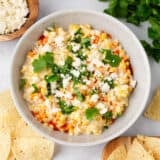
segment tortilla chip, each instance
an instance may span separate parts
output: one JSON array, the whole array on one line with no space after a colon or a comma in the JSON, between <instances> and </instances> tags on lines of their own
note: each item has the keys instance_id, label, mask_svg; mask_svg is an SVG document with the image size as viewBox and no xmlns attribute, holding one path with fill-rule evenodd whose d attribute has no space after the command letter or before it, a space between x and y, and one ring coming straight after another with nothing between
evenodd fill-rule
<instances>
[{"instance_id":1,"label":"tortilla chip","mask_svg":"<svg viewBox=\"0 0 160 160\"><path fill-rule=\"evenodd\" d=\"M156 91L155 95L154 95L152 100L144 114L145 117L152 120L160 121L160 88Z\"/></svg>"},{"instance_id":2,"label":"tortilla chip","mask_svg":"<svg viewBox=\"0 0 160 160\"><path fill-rule=\"evenodd\" d=\"M6 92L0 93L0 128L6 127L4 128L10 128L11 132L12 135L12 132L16 126L16 124L20 119L21 121L21 119L14 105L9 91L4 91Z\"/></svg>"},{"instance_id":3,"label":"tortilla chip","mask_svg":"<svg viewBox=\"0 0 160 160\"><path fill-rule=\"evenodd\" d=\"M54 143L45 139L31 128L28 124L27 125L19 115L14 105L9 91L4 91L6 92L0 93L0 130L1 132L2 127L11 132L9 132L9 137L7 133L5 134L0 132L0 155L0 160L16 160L14 159L21 160L30 160L34 160L39 159L39 160L43 159L47 160L51 159L53 153ZM1 159L2 156L5 159Z\"/></svg>"},{"instance_id":4,"label":"tortilla chip","mask_svg":"<svg viewBox=\"0 0 160 160\"><path fill-rule=\"evenodd\" d=\"M13 133L12 137L14 138L19 137L27 137L25 138L29 137L27 138L34 137L41 138L41 136L36 132L26 123L22 120L21 120L17 122L16 127L13 132Z\"/></svg>"},{"instance_id":5,"label":"tortilla chip","mask_svg":"<svg viewBox=\"0 0 160 160\"><path fill-rule=\"evenodd\" d=\"M125 160L127 155L126 149L124 145L121 145L119 146L112 152L108 158L108 160Z\"/></svg>"},{"instance_id":6,"label":"tortilla chip","mask_svg":"<svg viewBox=\"0 0 160 160\"><path fill-rule=\"evenodd\" d=\"M11 144L11 139L10 134L8 129L3 128L3 129L0 130L0 159L3 160L7 160L10 152Z\"/></svg>"},{"instance_id":7,"label":"tortilla chip","mask_svg":"<svg viewBox=\"0 0 160 160\"><path fill-rule=\"evenodd\" d=\"M52 142L47 140L43 138L18 138L14 140L13 139L13 143L12 150L16 158L16 159L21 160L51 160L52 156L53 156L53 152L54 146Z\"/></svg>"},{"instance_id":8,"label":"tortilla chip","mask_svg":"<svg viewBox=\"0 0 160 160\"><path fill-rule=\"evenodd\" d=\"M143 136L139 136L137 137L138 139L148 151L151 151L153 155L156 160L160 160L160 138L151 137Z\"/></svg>"},{"instance_id":9,"label":"tortilla chip","mask_svg":"<svg viewBox=\"0 0 160 160\"><path fill-rule=\"evenodd\" d=\"M134 139L133 143L130 148L127 154L127 156L126 160L155 160L153 156L145 150L143 146L139 143L137 139Z\"/></svg>"},{"instance_id":10,"label":"tortilla chip","mask_svg":"<svg viewBox=\"0 0 160 160\"><path fill-rule=\"evenodd\" d=\"M10 151L9 155L7 160L16 160L16 159L12 151Z\"/></svg>"}]
</instances>

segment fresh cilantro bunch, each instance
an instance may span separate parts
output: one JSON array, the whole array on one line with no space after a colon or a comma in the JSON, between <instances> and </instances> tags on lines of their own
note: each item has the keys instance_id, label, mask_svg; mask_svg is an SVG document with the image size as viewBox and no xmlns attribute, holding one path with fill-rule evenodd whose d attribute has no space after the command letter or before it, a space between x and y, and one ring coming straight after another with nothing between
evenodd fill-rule
<instances>
[{"instance_id":1,"label":"fresh cilantro bunch","mask_svg":"<svg viewBox=\"0 0 160 160\"><path fill-rule=\"evenodd\" d=\"M125 18L127 22L131 23L138 26L143 22L146 21L148 21L150 25L148 29L148 37L152 40L152 44L150 44L147 42L143 40L144 41L141 41L145 49L149 56L151 56L156 62L160 62L160 0L99 0L100 1L106 2L108 1L109 3L109 7L104 10L104 12L118 18Z\"/></svg>"}]
</instances>

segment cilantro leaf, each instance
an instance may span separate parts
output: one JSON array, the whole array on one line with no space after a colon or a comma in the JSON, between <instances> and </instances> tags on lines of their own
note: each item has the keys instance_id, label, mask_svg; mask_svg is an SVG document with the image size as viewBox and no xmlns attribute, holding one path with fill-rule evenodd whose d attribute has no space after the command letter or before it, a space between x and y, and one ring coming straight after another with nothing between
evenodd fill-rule
<instances>
[{"instance_id":1,"label":"cilantro leaf","mask_svg":"<svg viewBox=\"0 0 160 160\"><path fill-rule=\"evenodd\" d=\"M90 38L86 37L87 38L83 38L81 42L83 47L86 48L90 48L88 47L92 45L91 44Z\"/></svg>"},{"instance_id":2,"label":"cilantro leaf","mask_svg":"<svg viewBox=\"0 0 160 160\"><path fill-rule=\"evenodd\" d=\"M46 83L47 82L49 83L54 82L59 80L59 79L58 75L51 75L49 76L45 76Z\"/></svg>"},{"instance_id":3,"label":"cilantro leaf","mask_svg":"<svg viewBox=\"0 0 160 160\"><path fill-rule=\"evenodd\" d=\"M36 84L32 84L33 89L34 89L33 93L37 93L39 90Z\"/></svg>"},{"instance_id":4,"label":"cilantro leaf","mask_svg":"<svg viewBox=\"0 0 160 160\"><path fill-rule=\"evenodd\" d=\"M104 82L106 82L110 87L112 90L115 86L115 84L113 79L111 80L106 79Z\"/></svg>"},{"instance_id":5,"label":"cilantro leaf","mask_svg":"<svg viewBox=\"0 0 160 160\"><path fill-rule=\"evenodd\" d=\"M99 114L99 112L97 108L89 108L87 109L86 109L85 113L86 117L88 120L92 120L94 117L95 116Z\"/></svg>"},{"instance_id":6,"label":"cilantro leaf","mask_svg":"<svg viewBox=\"0 0 160 160\"><path fill-rule=\"evenodd\" d=\"M23 78L21 79L20 80L19 89L22 90L23 90L25 85L26 85L27 80Z\"/></svg>"},{"instance_id":7,"label":"cilantro leaf","mask_svg":"<svg viewBox=\"0 0 160 160\"><path fill-rule=\"evenodd\" d=\"M151 39L160 39L160 21L158 21L154 18L150 18L149 20L151 27L148 28L148 34Z\"/></svg>"},{"instance_id":8,"label":"cilantro leaf","mask_svg":"<svg viewBox=\"0 0 160 160\"><path fill-rule=\"evenodd\" d=\"M74 110L75 112L75 107L72 105L67 105L67 103L63 100L59 100L59 105L61 110L63 114L69 114L73 112Z\"/></svg>"},{"instance_id":9,"label":"cilantro leaf","mask_svg":"<svg viewBox=\"0 0 160 160\"><path fill-rule=\"evenodd\" d=\"M141 41L142 44L148 55L149 56L153 57L153 58L158 64L160 61L160 48L156 46L152 46L148 43L145 41Z\"/></svg>"},{"instance_id":10,"label":"cilantro leaf","mask_svg":"<svg viewBox=\"0 0 160 160\"><path fill-rule=\"evenodd\" d=\"M51 84L49 83L48 82L46 88L47 86L47 95L45 96L48 96L52 94L51 88Z\"/></svg>"},{"instance_id":11,"label":"cilantro leaf","mask_svg":"<svg viewBox=\"0 0 160 160\"><path fill-rule=\"evenodd\" d=\"M100 0L98 1L105 2L110 0Z\"/></svg>"},{"instance_id":12,"label":"cilantro leaf","mask_svg":"<svg viewBox=\"0 0 160 160\"><path fill-rule=\"evenodd\" d=\"M85 100L85 98L83 94L77 89L79 88L74 88L74 93L78 99L78 100L83 101Z\"/></svg>"},{"instance_id":13,"label":"cilantro leaf","mask_svg":"<svg viewBox=\"0 0 160 160\"><path fill-rule=\"evenodd\" d=\"M99 91L96 89L92 89L90 94L92 95L97 94L98 94Z\"/></svg>"},{"instance_id":14,"label":"cilantro leaf","mask_svg":"<svg viewBox=\"0 0 160 160\"><path fill-rule=\"evenodd\" d=\"M160 62L159 57L159 43L157 43L160 38L160 0L110 0L109 3L109 7L105 9L104 8L104 12L113 16L120 18L125 18L127 22L131 23L138 26L139 25L143 22L145 21L149 21L150 25L148 29L148 37L151 38L153 46L151 45L149 46L145 44L144 43L145 47L149 48L149 50L146 49L147 54L151 57L157 62ZM104 61L106 63L107 63L105 59Z\"/></svg>"},{"instance_id":15,"label":"cilantro leaf","mask_svg":"<svg viewBox=\"0 0 160 160\"><path fill-rule=\"evenodd\" d=\"M152 11L150 6L149 6L146 4L140 4L142 5L138 5L136 13L137 17L142 21L146 21L150 16Z\"/></svg>"},{"instance_id":16,"label":"cilantro leaf","mask_svg":"<svg viewBox=\"0 0 160 160\"><path fill-rule=\"evenodd\" d=\"M105 54L105 57L103 61L104 64L109 64L113 67L117 67L120 63L121 62L121 58L117 55L113 54L111 50L106 49L102 49L101 52L101 53Z\"/></svg>"},{"instance_id":17,"label":"cilantro leaf","mask_svg":"<svg viewBox=\"0 0 160 160\"><path fill-rule=\"evenodd\" d=\"M47 66L47 64L44 58L40 56L39 59L34 60L32 64L34 72L39 72L46 68Z\"/></svg>"},{"instance_id":18,"label":"cilantro leaf","mask_svg":"<svg viewBox=\"0 0 160 160\"><path fill-rule=\"evenodd\" d=\"M155 48L159 48L160 50L160 39L158 40L153 40L153 42L152 43Z\"/></svg>"},{"instance_id":19,"label":"cilantro leaf","mask_svg":"<svg viewBox=\"0 0 160 160\"><path fill-rule=\"evenodd\" d=\"M113 115L114 114L110 111L106 112L103 116L106 120L111 120Z\"/></svg>"},{"instance_id":20,"label":"cilantro leaf","mask_svg":"<svg viewBox=\"0 0 160 160\"><path fill-rule=\"evenodd\" d=\"M35 59L32 63L33 68L34 72L38 73L39 72L40 72L48 67L51 67L53 63L53 53L49 52L46 52L45 54L41 56L41 54L38 59Z\"/></svg>"}]
</instances>

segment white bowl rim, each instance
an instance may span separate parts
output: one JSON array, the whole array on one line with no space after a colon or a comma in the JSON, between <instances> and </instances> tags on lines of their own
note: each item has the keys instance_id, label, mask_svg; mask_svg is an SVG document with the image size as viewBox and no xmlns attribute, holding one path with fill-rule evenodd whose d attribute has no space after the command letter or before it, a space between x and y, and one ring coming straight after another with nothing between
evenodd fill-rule
<instances>
[{"instance_id":1,"label":"white bowl rim","mask_svg":"<svg viewBox=\"0 0 160 160\"><path fill-rule=\"evenodd\" d=\"M151 71L149 61L147 57L147 55L145 51L135 34L125 25L117 19L107 14L101 13L101 12L84 9L66 9L68 10L63 10L57 11L48 15L44 17L39 20L29 28L21 38L17 44L15 48L13 53L11 67L10 80L10 84L11 94L15 105L17 110L22 117L34 130L38 132L43 136L49 139L54 141L59 144L70 146L91 146L100 144L105 143L119 136L129 129L136 121L139 118L143 111L146 105L150 94L151 84ZM49 17L53 17L61 15L68 14L68 13L72 14L77 13L95 14L103 17L107 17L106 16L129 32L132 37L135 41L138 41L139 46L142 50L144 55L143 54L143 59L147 65L146 67L148 67L148 74L149 79L148 80L149 84L146 96L144 100L143 99L143 104L140 110L139 111L132 120L127 123L119 132L113 134L112 136L104 138L105 139L98 140L91 142L86 142L82 143L74 142L74 143L66 141L55 139L55 138L50 136L44 132L32 123L32 121L25 116L23 109L21 109L20 105L16 97L16 96L13 85L13 78L12 71L14 66L14 62L16 58L16 54L17 50L21 44L21 43L30 33L36 26L40 25L46 20L51 18Z\"/></svg>"}]
</instances>

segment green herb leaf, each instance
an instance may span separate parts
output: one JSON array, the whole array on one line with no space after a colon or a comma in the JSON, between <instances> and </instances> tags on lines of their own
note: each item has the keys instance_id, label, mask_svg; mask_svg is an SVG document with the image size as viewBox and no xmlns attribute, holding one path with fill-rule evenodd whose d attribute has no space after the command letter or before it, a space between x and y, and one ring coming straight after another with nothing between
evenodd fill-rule
<instances>
[{"instance_id":1,"label":"green herb leaf","mask_svg":"<svg viewBox=\"0 0 160 160\"><path fill-rule=\"evenodd\" d=\"M136 14L138 18L142 21L146 21L150 16L152 11L150 6L149 6L146 4L142 4L137 6L137 10Z\"/></svg>"},{"instance_id":2,"label":"green herb leaf","mask_svg":"<svg viewBox=\"0 0 160 160\"><path fill-rule=\"evenodd\" d=\"M47 95L45 96L50 96L52 94L51 89L51 84L49 83L47 83Z\"/></svg>"},{"instance_id":3,"label":"green herb leaf","mask_svg":"<svg viewBox=\"0 0 160 160\"><path fill-rule=\"evenodd\" d=\"M81 49L80 51L76 52L76 57L77 57L83 61L86 60L87 57L82 51Z\"/></svg>"},{"instance_id":4,"label":"green herb leaf","mask_svg":"<svg viewBox=\"0 0 160 160\"><path fill-rule=\"evenodd\" d=\"M47 67L47 63L46 63L45 59L44 59L41 57L39 57L39 59L34 60L32 64L34 72L39 72L46 68Z\"/></svg>"},{"instance_id":5,"label":"green herb leaf","mask_svg":"<svg viewBox=\"0 0 160 160\"><path fill-rule=\"evenodd\" d=\"M92 120L95 116L99 114L99 112L97 108L88 108L85 113L86 117L88 120Z\"/></svg>"},{"instance_id":6,"label":"green herb leaf","mask_svg":"<svg viewBox=\"0 0 160 160\"><path fill-rule=\"evenodd\" d=\"M79 28L74 34L75 36L79 35L83 35L82 28Z\"/></svg>"},{"instance_id":7,"label":"green herb leaf","mask_svg":"<svg viewBox=\"0 0 160 160\"><path fill-rule=\"evenodd\" d=\"M26 84L27 80L23 78L19 80L21 81L20 82L19 89L22 90L23 90Z\"/></svg>"},{"instance_id":8,"label":"green herb leaf","mask_svg":"<svg viewBox=\"0 0 160 160\"><path fill-rule=\"evenodd\" d=\"M39 90L36 84L32 84L33 89L34 89L33 93L37 93Z\"/></svg>"},{"instance_id":9,"label":"green herb leaf","mask_svg":"<svg viewBox=\"0 0 160 160\"><path fill-rule=\"evenodd\" d=\"M97 94L98 94L98 90L96 89L92 89L90 94L92 95Z\"/></svg>"},{"instance_id":10,"label":"green herb leaf","mask_svg":"<svg viewBox=\"0 0 160 160\"><path fill-rule=\"evenodd\" d=\"M117 67L120 63L121 62L121 58L117 55L113 54L111 50L106 49L102 49L101 51L104 55L105 53L105 57L103 61L104 64L109 64L113 67Z\"/></svg>"},{"instance_id":11,"label":"green herb leaf","mask_svg":"<svg viewBox=\"0 0 160 160\"><path fill-rule=\"evenodd\" d=\"M73 112L74 110L75 112L75 107L71 105L67 105L67 103L63 100L59 100L59 105L61 110L63 114L69 114Z\"/></svg>"},{"instance_id":12,"label":"green herb leaf","mask_svg":"<svg viewBox=\"0 0 160 160\"><path fill-rule=\"evenodd\" d=\"M113 79L111 80L107 80L107 78L104 82L108 83L108 84L112 90L115 86L115 84Z\"/></svg>"},{"instance_id":13,"label":"green herb leaf","mask_svg":"<svg viewBox=\"0 0 160 160\"><path fill-rule=\"evenodd\" d=\"M56 75L52 75L48 76L45 76L46 83L47 82L49 83L54 82L59 80L59 77Z\"/></svg>"},{"instance_id":14,"label":"green herb leaf","mask_svg":"<svg viewBox=\"0 0 160 160\"><path fill-rule=\"evenodd\" d=\"M153 40L153 42L152 43L155 48L159 48L160 50L160 39L158 40Z\"/></svg>"},{"instance_id":15,"label":"green herb leaf","mask_svg":"<svg viewBox=\"0 0 160 160\"><path fill-rule=\"evenodd\" d=\"M52 67L53 61L53 53L49 52L46 52L43 56L39 56L39 58L34 60L32 63L33 68L34 72L38 72L36 73L40 72L48 67Z\"/></svg>"},{"instance_id":16,"label":"green herb leaf","mask_svg":"<svg viewBox=\"0 0 160 160\"><path fill-rule=\"evenodd\" d=\"M138 15L134 14L128 17L127 18L127 22L137 25L137 26L140 25L140 19L136 16Z\"/></svg>"},{"instance_id":17,"label":"green herb leaf","mask_svg":"<svg viewBox=\"0 0 160 160\"><path fill-rule=\"evenodd\" d=\"M137 26L141 24L141 22L148 21L149 21L150 25L148 29L148 35L153 41L153 46L149 46L145 44L146 47L150 49L145 51L147 52L149 56L153 57L156 62L160 62L159 59L159 45L156 40L159 40L160 38L160 0L110 0L109 3L109 7L104 10L104 12L113 16L120 18L124 18L128 21L127 22L137 25ZM104 63L107 63L106 59L105 61L104 59Z\"/></svg>"},{"instance_id":18,"label":"green herb leaf","mask_svg":"<svg viewBox=\"0 0 160 160\"><path fill-rule=\"evenodd\" d=\"M148 30L148 34L151 39L160 39L160 21L158 21L158 20L154 18L150 18L149 21L151 26Z\"/></svg>"},{"instance_id":19,"label":"green herb leaf","mask_svg":"<svg viewBox=\"0 0 160 160\"><path fill-rule=\"evenodd\" d=\"M81 43L81 38L82 40L83 33L81 28L80 28L75 32L74 37L71 41L77 43Z\"/></svg>"},{"instance_id":20,"label":"green herb leaf","mask_svg":"<svg viewBox=\"0 0 160 160\"><path fill-rule=\"evenodd\" d=\"M152 48L150 44L143 40L141 42L145 50L149 56L152 56L152 52L153 52Z\"/></svg>"},{"instance_id":21,"label":"green herb leaf","mask_svg":"<svg viewBox=\"0 0 160 160\"><path fill-rule=\"evenodd\" d=\"M100 0L98 1L105 2L110 1L108 0Z\"/></svg>"},{"instance_id":22,"label":"green herb leaf","mask_svg":"<svg viewBox=\"0 0 160 160\"><path fill-rule=\"evenodd\" d=\"M83 94L77 89L79 88L74 88L74 93L76 96L78 100L83 101L85 100L85 98Z\"/></svg>"},{"instance_id":23,"label":"green herb leaf","mask_svg":"<svg viewBox=\"0 0 160 160\"><path fill-rule=\"evenodd\" d=\"M111 111L107 111L109 112L107 112L102 116L107 120L111 120L113 115Z\"/></svg>"},{"instance_id":24,"label":"green herb leaf","mask_svg":"<svg viewBox=\"0 0 160 160\"><path fill-rule=\"evenodd\" d=\"M83 47L86 48L90 48L88 47L92 45L91 44L90 38L86 37L87 38L83 38L81 42Z\"/></svg>"}]
</instances>

